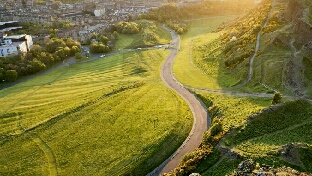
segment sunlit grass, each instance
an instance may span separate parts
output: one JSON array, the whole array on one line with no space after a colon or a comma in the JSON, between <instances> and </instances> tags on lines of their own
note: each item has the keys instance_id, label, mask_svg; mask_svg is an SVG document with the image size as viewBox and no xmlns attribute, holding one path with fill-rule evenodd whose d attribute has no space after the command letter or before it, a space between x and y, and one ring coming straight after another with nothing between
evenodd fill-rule
<instances>
[{"instance_id":1,"label":"sunlit grass","mask_svg":"<svg viewBox=\"0 0 312 176\"><path fill-rule=\"evenodd\" d=\"M0 138L0 152L4 155L0 159L0 175L16 175L20 174L33 175L48 174L55 165L57 169L58 175L119 175L129 173L137 175L144 175L157 166L165 159L181 144L188 134L193 120L187 104L172 91L163 84L160 75L161 64L170 51L163 50L150 50L139 52L131 52L113 56L109 56L89 63L77 64L52 72L48 74L0 91L1 96L0 119L0 134L5 137ZM51 148L55 157L55 163L51 162L51 153L47 153L31 134L36 134L43 140L43 144Z\"/></svg>"},{"instance_id":2,"label":"sunlit grass","mask_svg":"<svg viewBox=\"0 0 312 176\"><path fill-rule=\"evenodd\" d=\"M197 91L196 93L201 95L201 97L208 100L213 102L213 105L215 105L219 107L221 111L222 117L221 117L224 130L228 130L232 127L237 127L243 124L246 119L251 115L255 113L259 112L266 107L270 105L271 99L269 98L260 98L242 97L230 95L214 93L210 93Z\"/></svg>"},{"instance_id":3,"label":"sunlit grass","mask_svg":"<svg viewBox=\"0 0 312 176\"><path fill-rule=\"evenodd\" d=\"M259 115L259 116L236 130L231 134L225 138L224 143L235 150L243 156L255 158L261 158L266 157L270 155L275 156L279 154L279 150L281 150L282 146L286 145L290 143L300 143L311 144L312 140L310 127L312 122L311 109L311 104L305 101L295 101L291 102L288 102L284 105L280 107L275 111Z\"/></svg>"},{"instance_id":4,"label":"sunlit grass","mask_svg":"<svg viewBox=\"0 0 312 176\"><path fill-rule=\"evenodd\" d=\"M189 29L188 33L181 35L181 49L176 59L174 64L173 69L174 74L181 83L189 86L205 88L214 89L221 89L221 88L218 82L218 78L220 73L219 68L218 62L212 63L210 72L206 72L200 68L194 63L194 59L200 57L198 53L194 52L194 49L205 44L213 42L219 37L220 33L215 33L213 32L221 23L235 18L237 16L220 16L216 17L209 17L202 19L187 22Z\"/></svg>"}]
</instances>

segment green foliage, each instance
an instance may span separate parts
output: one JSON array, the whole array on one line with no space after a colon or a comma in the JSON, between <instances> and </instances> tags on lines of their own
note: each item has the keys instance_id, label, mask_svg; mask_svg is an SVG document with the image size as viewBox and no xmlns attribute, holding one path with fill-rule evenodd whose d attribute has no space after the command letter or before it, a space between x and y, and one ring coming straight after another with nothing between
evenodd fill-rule
<instances>
[{"instance_id":1,"label":"green foliage","mask_svg":"<svg viewBox=\"0 0 312 176\"><path fill-rule=\"evenodd\" d=\"M222 124L219 122L215 122L211 127L210 132L212 136L215 136L220 133L223 132Z\"/></svg>"},{"instance_id":2,"label":"green foliage","mask_svg":"<svg viewBox=\"0 0 312 176\"><path fill-rule=\"evenodd\" d=\"M47 43L45 47L43 47L37 44L33 45L30 51L25 55L19 55L11 57L5 57L0 58L0 69L7 70L15 70L18 74L18 76L22 76L29 75L42 71L56 63L62 61L67 58L75 55L75 54L80 52L80 43L76 41L69 38L60 39L58 38L51 38Z\"/></svg>"},{"instance_id":3,"label":"green foliage","mask_svg":"<svg viewBox=\"0 0 312 176\"><path fill-rule=\"evenodd\" d=\"M312 147L310 146L307 147L299 148L299 152L300 158L303 164L306 169L306 171L311 173L312 171L312 162L311 164L312 158Z\"/></svg>"},{"instance_id":4,"label":"green foliage","mask_svg":"<svg viewBox=\"0 0 312 176\"><path fill-rule=\"evenodd\" d=\"M277 104L281 102L282 96L280 92L275 92L273 97L272 104L273 105Z\"/></svg>"},{"instance_id":5,"label":"green foliage","mask_svg":"<svg viewBox=\"0 0 312 176\"><path fill-rule=\"evenodd\" d=\"M232 23L228 26L224 25L217 30L225 29L226 27L226 31L222 34L221 39L222 43L223 53L225 57L224 63L227 68L234 68L245 60L252 56L255 50L248 45L252 43L256 40L256 36L260 30L267 17L267 15L270 9L271 0L261 1L261 4L252 10L243 17Z\"/></svg>"},{"instance_id":6,"label":"green foliage","mask_svg":"<svg viewBox=\"0 0 312 176\"><path fill-rule=\"evenodd\" d=\"M188 30L186 24L183 23L179 21L175 20L171 21L173 20L168 20L170 21L166 21L166 25L170 28L174 30L175 32L181 35L182 34L188 32Z\"/></svg>"},{"instance_id":7,"label":"green foliage","mask_svg":"<svg viewBox=\"0 0 312 176\"><path fill-rule=\"evenodd\" d=\"M127 34L134 34L139 32L140 30L139 25L137 23L133 22L128 22L122 21L118 23L111 26L112 30L113 31L117 31L118 33Z\"/></svg>"},{"instance_id":8,"label":"green foliage","mask_svg":"<svg viewBox=\"0 0 312 176\"><path fill-rule=\"evenodd\" d=\"M18 73L14 70L7 70L4 75L5 76L3 76L5 81L9 82L13 82L17 80L18 76Z\"/></svg>"},{"instance_id":9,"label":"green foliage","mask_svg":"<svg viewBox=\"0 0 312 176\"><path fill-rule=\"evenodd\" d=\"M208 108L208 112L211 118L212 119L219 118L223 117L222 116L221 108L216 105L213 105Z\"/></svg>"},{"instance_id":10,"label":"green foliage","mask_svg":"<svg viewBox=\"0 0 312 176\"><path fill-rule=\"evenodd\" d=\"M167 176L182 175L190 175L197 167L200 162L210 156L212 152L213 148L211 145L201 145L200 147L195 149L195 151L191 153L186 155L183 159L179 166L172 171L168 173L163 174Z\"/></svg>"},{"instance_id":11,"label":"green foliage","mask_svg":"<svg viewBox=\"0 0 312 176\"><path fill-rule=\"evenodd\" d=\"M93 53L105 53L111 51L111 49L109 47L102 43L91 43L90 47L90 51Z\"/></svg>"},{"instance_id":12,"label":"green foliage","mask_svg":"<svg viewBox=\"0 0 312 176\"><path fill-rule=\"evenodd\" d=\"M118 39L118 32L116 31L114 31L113 34L115 40Z\"/></svg>"},{"instance_id":13,"label":"green foliage","mask_svg":"<svg viewBox=\"0 0 312 176\"><path fill-rule=\"evenodd\" d=\"M47 43L46 50L47 52L52 53L56 52L58 48L64 48L66 45L65 41L61 39L55 38L51 40Z\"/></svg>"},{"instance_id":14,"label":"green foliage","mask_svg":"<svg viewBox=\"0 0 312 176\"><path fill-rule=\"evenodd\" d=\"M224 2L216 1L201 1L203 2L192 5L178 6L171 4L166 4L159 7L155 9L151 9L147 14L142 14L137 18L142 19L154 20L162 23L166 23L170 28L174 30L179 34L183 34L189 31L185 25L181 25L181 19L186 19L193 18L210 15L216 15L232 13L237 13L244 12L241 10L245 10L255 5L252 1L222 1ZM244 6L244 8L236 8L241 6ZM174 23L171 22L174 21Z\"/></svg>"},{"instance_id":15,"label":"green foliage","mask_svg":"<svg viewBox=\"0 0 312 176\"><path fill-rule=\"evenodd\" d=\"M211 167L220 160L221 155L222 156L220 151L216 148L214 148L211 154L212 155L209 155L206 159L202 160L194 172L197 173L201 173L201 174L203 173Z\"/></svg>"},{"instance_id":16,"label":"green foliage","mask_svg":"<svg viewBox=\"0 0 312 176\"><path fill-rule=\"evenodd\" d=\"M104 44L107 45L107 44L109 40L106 36L102 35L102 37L101 35L99 41Z\"/></svg>"},{"instance_id":17,"label":"green foliage","mask_svg":"<svg viewBox=\"0 0 312 176\"><path fill-rule=\"evenodd\" d=\"M212 124L209 130L204 133L203 139L202 143L206 145L210 145L214 146L217 145L220 140L224 135L224 131L222 125L222 124L219 120L215 119Z\"/></svg>"},{"instance_id":18,"label":"green foliage","mask_svg":"<svg viewBox=\"0 0 312 176\"><path fill-rule=\"evenodd\" d=\"M135 22L140 26L140 30L138 33L129 35L116 32L117 31L113 32L118 36L118 40L117 40L115 45L117 49L130 48L136 48L140 47L143 48L149 46L159 45L162 44L166 44L170 42L171 38L170 34L164 29L163 29L161 25L151 21L145 20L140 20Z\"/></svg>"}]
</instances>

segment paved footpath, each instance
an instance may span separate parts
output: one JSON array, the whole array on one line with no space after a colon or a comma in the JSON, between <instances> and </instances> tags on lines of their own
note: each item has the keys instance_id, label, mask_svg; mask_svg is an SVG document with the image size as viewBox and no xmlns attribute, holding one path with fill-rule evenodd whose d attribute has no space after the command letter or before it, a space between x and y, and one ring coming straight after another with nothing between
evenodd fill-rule
<instances>
[{"instance_id":1,"label":"paved footpath","mask_svg":"<svg viewBox=\"0 0 312 176\"><path fill-rule=\"evenodd\" d=\"M188 153L193 151L194 149L200 145L202 138L204 133L210 125L210 121L208 120L208 116L205 105L201 102L180 83L176 79L173 75L172 70L172 66L175 59L179 50L180 40L176 33L170 31L172 36L173 40L172 44L173 46L169 55L164 63L162 67L161 74L162 79L166 85L180 95L188 104L192 112L194 119L193 126L191 131L189 135L182 145L178 148L176 152L173 154L158 167L147 175L154 176L161 174L169 172L177 167L184 155Z\"/></svg>"}]
</instances>

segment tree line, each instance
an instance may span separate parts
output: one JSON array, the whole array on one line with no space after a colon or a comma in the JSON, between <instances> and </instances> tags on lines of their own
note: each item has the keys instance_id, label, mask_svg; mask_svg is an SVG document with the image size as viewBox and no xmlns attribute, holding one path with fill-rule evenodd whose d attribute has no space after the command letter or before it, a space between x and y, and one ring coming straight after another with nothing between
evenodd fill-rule
<instances>
[{"instance_id":1,"label":"tree line","mask_svg":"<svg viewBox=\"0 0 312 176\"><path fill-rule=\"evenodd\" d=\"M15 56L7 57L0 57L0 80L3 82L11 82L15 81L18 77L30 75L41 71L51 66L56 63L60 62L80 52L80 42L67 38L62 39L56 38L47 39L45 46L41 46L36 44L32 46L31 50L25 54L21 53Z\"/></svg>"}]
</instances>

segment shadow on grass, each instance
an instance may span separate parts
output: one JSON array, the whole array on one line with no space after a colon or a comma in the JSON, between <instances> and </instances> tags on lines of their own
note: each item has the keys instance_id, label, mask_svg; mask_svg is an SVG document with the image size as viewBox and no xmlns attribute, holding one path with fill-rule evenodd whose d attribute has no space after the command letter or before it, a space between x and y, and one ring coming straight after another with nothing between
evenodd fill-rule
<instances>
[{"instance_id":1,"label":"shadow on grass","mask_svg":"<svg viewBox=\"0 0 312 176\"><path fill-rule=\"evenodd\" d=\"M117 174L128 176L146 175L147 174L160 165L166 159L172 155L175 151L182 143L185 138L185 136L181 136L180 134L173 132L167 135L163 138L162 138L158 141L157 142L145 147L142 151L145 151L143 155L138 156L136 160L132 160L128 165L128 169L127 166L123 169ZM121 168L115 168L115 170L119 169ZM150 156L154 156L155 157L150 157Z\"/></svg>"}]
</instances>

